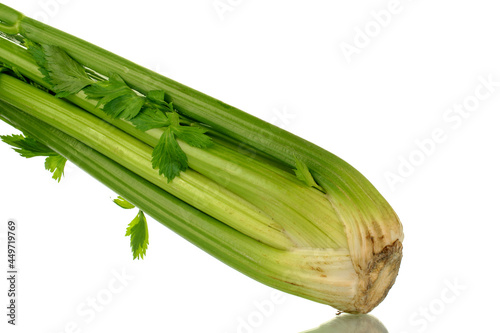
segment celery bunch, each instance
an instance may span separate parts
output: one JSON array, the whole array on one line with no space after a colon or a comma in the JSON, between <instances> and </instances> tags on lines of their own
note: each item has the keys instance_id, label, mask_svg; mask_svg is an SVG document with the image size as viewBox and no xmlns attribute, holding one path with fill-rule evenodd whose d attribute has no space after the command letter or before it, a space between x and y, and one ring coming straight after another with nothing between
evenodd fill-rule
<instances>
[{"instance_id":1,"label":"celery bunch","mask_svg":"<svg viewBox=\"0 0 500 333\"><path fill-rule=\"evenodd\" d=\"M115 202L125 208L139 207L139 213L128 228L134 258L142 258L148 246L147 214L222 261L243 273L272 287L352 313L367 313L382 301L395 281L402 256L402 227L394 211L368 180L346 162L315 145L217 100L155 73L91 44L34 20L0 4L0 30L5 33L0 40L0 118L23 132L24 136L2 136L3 140L26 157L47 156L46 167L60 181L66 158L121 195Z\"/></svg>"}]
</instances>

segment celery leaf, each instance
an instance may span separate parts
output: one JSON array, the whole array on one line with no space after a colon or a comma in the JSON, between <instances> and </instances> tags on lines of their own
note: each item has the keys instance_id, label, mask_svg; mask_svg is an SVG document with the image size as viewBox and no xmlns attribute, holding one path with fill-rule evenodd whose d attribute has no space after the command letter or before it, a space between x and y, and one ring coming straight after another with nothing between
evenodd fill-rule
<instances>
[{"instance_id":1,"label":"celery leaf","mask_svg":"<svg viewBox=\"0 0 500 333\"><path fill-rule=\"evenodd\" d=\"M46 68L49 73L50 78L53 84L53 89L56 93L56 97L65 97L77 93L85 87L95 82L90 79L85 71L84 67L74 60L60 47L49 45L44 45L42 46L47 62L47 66Z\"/></svg>"},{"instance_id":2,"label":"celery leaf","mask_svg":"<svg viewBox=\"0 0 500 333\"><path fill-rule=\"evenodd\" d=\"M42 143L30 137L27 137L23 135L11 135L7 136L0 136L1 140L6 143L13 147L13 149L23 157L30 158L40 156L54 156L58 154L48 147Z\"/></svg>"},{"instance_id":3,"label":"celery leaf","mask_svg":"<svg viewBox=\"0 0 500 333\"><path fill-rule=\"evenodd\" d=\"M295 159L296 169L294 169L296 175L298 179L304 182L307 186L316 188L317 189L323 192L323 188L317 184L310 172L306 164L298 159L296 157Z\"/></svg>"},{"instance_id":4,"label":"celery leaf","mask_svg":"<svg viewBox=\"0 0 500 333\"><path fill-rule=\"evenodd\" d=\"M182 140L191 146L198 148L207 148L211 146L213 142L212 142L211 138L204 134L206 130L200 127L194 126L174 126L173 130L177 138Z\"/></svg>"},{"instance_id":5,"label":"celery leaf","mask_svg":"<svg viewBox=\"0 0 500 333\"><path fill-rule=\"evenodd\" d=\"M201 148L208 148L212 143L211 138L204 134L205 130L201 127L187 126L180 125L179 115L175 112L168 113L168 123L165 122L166 127L153 151L152 165L154 169L159 169L159 173L167 178L169 182L179 175L181 171L185 171L188 167L188 158L177 141L177 138L194 147ZM143 123L141 126L145 126Z\"/></svg>"},{"instance_id":6,"label":"celery leaf","mask_svg":"<svg viewBox=\"0 0 500 333\"><path fill-rule=\"evenodd\" d=\"M142 108L145 102L143 98L132 92L130 93L124 94L112 100L106 104L103 108L105 112L114 118L120 118L128 120L138 115Z\"/></svg>"},{"instance_id":7,"label":"celery leaf","mask_svg":"<svg viewBox=\"0 0 500 333\"><path fill-rule=\"evenodd\" d=\"M64 169L67 159L51 149L51 148L40 142L30 137L22 135L11 135L9 136L0 136L1 140L13 147L13 149L23 157L28 158L43 156L43 157L47 157L45 161L45 169L53 173L52 178L59 182L64 174Z\"/></svg>"},{"instance_id":8,"label":"celery leaf","mask_svg":"<svg viewBox=\"0 0 500 333\"><path fill-rule=\"evenodd\" d=\"M52 89L56 94L57 97L65 97L77 93L85 87L95 82L89 78L83 66L73 59L60 47L46 44L40 45L30 41L26 41L26 45L30 53L40 67L40 71L44 76L46 81L52 85Z\"/></svg>"},{"instance_id":9,"label":"celery leaf","mask_svg":"<svg viewBox=\"0 0 500 333\"><path fill-rule=\"evenodd\" d=\"M64 174L64 168L67 161L68 160L64 157L60 155L56 155L54 156L50 156L46 158L45 163L45 169L49 171L53 174L52 178L59 182Z\"/></svg>"},{"instance_id":10,"label":"celery leaf","mask_svg":"<svg viewBox=\"0 0 500 333\"><path fill-rule=\"evenodd\" d=\"M143 259L149 244L149 236L147 223L146 219L142 210L138 214L130 223L127 228L125 236L130 236L130 244L132 251L134 260L139 258Z\"/></svg>"},{"instance_id":11,"label":"celery leaf","mask_svg":"<svg viewBox=\"0 0 500 333\"><path fill-rule=\"evenodd\" d=\"M136 207L131 203L127 201L127 200L120 196L117 197L117 198L112 201L119 206L124 209L132 209Z\"/></svg>"},{"instance_id":12,"label":"celery leaf","mask_svg":"<svg viewBox=\"0 0 500 333\"><path fill-rule=\"evenodd\" d=\"M114 118L121 118L126 120L130 120L138 115L143 107L146 100L144 97L140 96L123 81L119 75L112 73L107 81L96 82L84 89L84 90L88 97L92 99L98 100L97 106L103 105L103 111Z\"/></svg>"},{"instance_id":13,"label":"celery leaf","mask_svg":"<svg viewBox=\"0 0 500 333\"><path fill-rule=\"evenodd\" d=\"M166 112L175 112L174 107L172 102L167 103L165 100L165 92L161 90L153 90L148 92L146 97L151 104L155 107L161 109Z\"/></svg>"},{"instance_id":14,"label":"celery leaf","mask_svg":"<svg viewBox=\"0 0 500 333\"><path fill-rule=\"evenodd\" d=\"M101 107L106 114L113 118L118 118L131 121L138 130L145 131L156 128L165 128L158 143L153 149L152 160L153 168L158 169L160 175L164 175L169 182L188 168L188 158L179 145L177 138L196 148L206 148L212 145L212 139L205 134L206 130L198 126L186 126L180 124L179 116L174 107L172 102L165 102L166 94L161 90L151 90L144 96L133 90L117 73L110 73L108 80L92 80L83 66L73 59L61 48L54 46L37 44L28 40L26 44L31 54L38 64L47 81L51 84L58 97L65 97L83 90L89 99L97 100L97 107Z\"/></svg>"},{"instance_id":15,"label":"celery leaf","mask_svg":"<svg viewBox=\"0 0 500 333\"><path fill-rule=\"evenodd\" d=\"M170 125L170 121L165 113L157 108L148 108L143 109L138 115L130 121L135 125L138 130L142 131L146 131L151 129L156 128L166 127Z\"/></svg>"},{"instance_id":16,"label":"celery leaf","mask_svg":"<svg viewBox=\"0 0 500 333\"><path fill-rule=\"evenodd\" d=\"M178 138L190 145L197 148L205 148L209 147L212 143L211 138L204 134L206 130L200 127L194 126L181 126L179 116L176 112L169 114L170 122L170 127L177 138Z\"/></svg>"},{"instance_id":17,"label":"celery leaf","mask_svg":"<svg viewBox=\"0 0 500 333\"><path fill-rule=\"evenodd\" d=\"M29 52L39 67L38 69L44 77L44 80L50 84L51 85L53 84L50 78L50 74L48 70L46 69L47 67L47 60L44 53L43 48L38 44L27 39L24 44L27 48L28 52Z\"/></svg>"},{"instance_id":18,"label":"celery leaf","mask_svg":"<svg viewBox=\"0 0 500 333\"><path fill-rule=\"evenodd\" d=\"M153 91L149 91L146 97L151 101L157 104L167 104L165 101L165 92L161 90L151 90Z\"/></svg>"},{"instance_id":19,"label":"celery leaf","mask_svg":"<svg viewBox=\"0 0 500 333\"><path fill-rule=\"evenodd\" d=\"M188 166L188 160L186 155L182 150L177 141L171 128L169 126L163 133L158 143L153 150L152 159L152 165L154 169L159 169L159 174L165 176L169 182L179 175L181 171L185 171Z\"/></svg>"}]
</instances>

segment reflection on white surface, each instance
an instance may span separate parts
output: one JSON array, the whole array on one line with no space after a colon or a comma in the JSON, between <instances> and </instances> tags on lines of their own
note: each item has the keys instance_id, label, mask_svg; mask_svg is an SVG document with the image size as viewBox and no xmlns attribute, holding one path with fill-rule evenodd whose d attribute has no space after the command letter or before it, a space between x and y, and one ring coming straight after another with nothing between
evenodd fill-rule
<instances>
[{"instance_id":1,"label":"reflection on white surface","mask_svg":"<svg viewBox=\"0 0 500 333\"><path fill-rule=\"evenodd\" d=\"M380 321L374 317L370 315L357 315L343 314L335 318L328 322L323 324L317 328L303 332L301 333L388 333L388 331Z\"/></svg>"}]
</instances>

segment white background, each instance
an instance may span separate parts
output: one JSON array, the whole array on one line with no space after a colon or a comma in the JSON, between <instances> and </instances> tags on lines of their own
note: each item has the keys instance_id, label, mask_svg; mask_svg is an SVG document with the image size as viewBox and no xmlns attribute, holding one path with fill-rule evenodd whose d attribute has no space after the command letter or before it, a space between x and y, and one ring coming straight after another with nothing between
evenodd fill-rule
<instances>
[{"instance_id":1,"label":"white background","mask_svg":"<svg viewBox=\"0 0 500 333\"><path fill-rule=\"evenodd\" d=\"M459 1L402 0L383 28L370 13L392 8L389 1L293 1L221 0L232 9L220 15L211 0L128 1L14 0L3 3L224 101L301 136L337 154L360 170L385 196L401 218L405 230L404 257L399 277L385 301L372 312L391 333L497 331L498 297L499 213L499 127L500 86L492 86L490 92L466 118L451 118L447 110L466 101L474 103L476 90L487 93L479 78L500 82L499 4L493 0ZM4 145L0 145L0 226L3 237L9 217L19 223L19 325L14 328L5 325L6 283L0 282L1 332L178 332L239 332L292 333L312 329L336 317L334 308L279 293L279 301L270 306L274 291L230 269L150 218L150 246L145 261L133 261L124 229L136 213L122 210L111 202L114 194L72 165L67 165L66 176L58 185L43 168L43 159L24 160ZM439 143L428 144L426 156L416 142L427 142L437 129L444 137ZM97 312L88 305L90 298L112 296ZM132 278L123 287L114 277L124 272ZM6 267L5 239L1 239L0 262ZM358 51L348 57L341 51L348 43ZM390 186L387 174L400 175L399 182ZM13 130L0 122L0 134L12 134ZM359 30L370 29L371 37L363 39ZM403 168L401 160L411 160L414 166ZM119 291L111 295L110 284Z\"/></svg>"}]
</instances>

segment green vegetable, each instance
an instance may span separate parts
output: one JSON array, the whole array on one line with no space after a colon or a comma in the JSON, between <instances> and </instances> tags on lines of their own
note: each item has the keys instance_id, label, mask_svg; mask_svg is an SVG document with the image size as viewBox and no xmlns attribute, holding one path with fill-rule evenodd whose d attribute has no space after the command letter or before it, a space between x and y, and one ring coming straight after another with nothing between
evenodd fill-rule
<instances>
[{"instance_id":1,"label":"green vegetable","mask_svg":"<svg viewBox=\"0 0 500 333\"><path fill-rule=\"evenodd\" d=\"M67 159L64 157L60 155L55 155L57 156L50 156L46 158L45 163L45 169L49 171L54 175L51 177L59 182L64 174L64 169Z\"/></svg>"},{"instance_id":2,"label":"green vegetable","mask_svg":"<svg viewBox=\"0 0 500 333\"><path fill-rule=\"evenodd\" d=\"M113 200L117 205L124 209L131 209L136 208L134 207L136 206L129 202L121 196L118 196L117 198Z\"/></svg>"},{"instance_id":3,"label":"green vegetable","mask_svg":"<svg viewBox=\"0 0 500 333\"><path fill-rule=\"evenodd\" d=\"M27 158L38 157L42 156L46 157L45 162L45 169L49 171L54 175L51 177L59 182L64 174L64 169L67 159L56 152L44 144L30 137L22 135L11 135L9 136L0 136L1 140L13 147L13 149L23 157Z\"/></svg>"},{"instance_id":4,"label":"green vegetable","mask_svg":"<svg viewBox=\"0 0 500 333\"><path fill-rule=\"evenodd\" d=\"M127 229L125 236L130 236L131 242L131 246L134 258L134 259L139 258L143 259L147 249L149 242L149 237L147 223L143 211L139 211L137 215L130 223Z\"/></svg>"},{"instance_id":5,"label":"green vegetable","mask_svg":"<svg viewBox=\"0 0 500 333\"><path fill-rule=\"evenodd\" d=\"M85 69L77 63L71 60L69 56L59 48L55 46L44 45L42 50L37 50L37 56L43 55L45 59L40 61L43 65L41 67L42 73L45 73L47 81L52 84L51 87L58 97L64 97L78 92L88 85L92 83L92 81L86 77Z\"/></svg>"},{"instance_id":6,"label":"green vegetable","mask_svg":"<svg viewBox=\"0 0 500 333\"><path fill-rule=\"evenodd\" d=\"M345 312L367 313L382 301L394 282L400 265L403 234L400 222L393 210L375 188L356 170L338 157L308 142L219 101L148 70L86 42L24 16L0 4L0 31L16 36L0 40L0 60L4 69L0 75L0 117L53 151L81 167L123 197L114 202L124 208L139 207L139 212L127 229L134 258L143 258L148 245L146 213L232 267L261 282L287 292L333 306ZM62 161L55 157L45 164L60 177ZM80 147L84 153L75 153L75 147Z\"/></svg>"},{"instance_id":7,"label":"green vegetable","mask_svg":"<svg viewBox=\"0 0 500 333\"><path fill-rule=\"evenodd\" d=\"M295 162L296 166L296 170L295 168L294 171L298 179L304 182L307 186L314 187L320 190L322 190L322 189L316 182L310 172L306 164L296 158Z\"/></svg>"},{"instance_id":8,"label":"green vegetable","mask_svg":"<svg viewBox=\"0 0 500 333\"><path fill-rule=\"evenodd\" d=\"M130 242L134 260L139 258L143 259L147 249L149 242L149 233L146 219L142 210L139 210L138 214L131 222L127 228L125 236L130 236ZM135 206L119 195L117 198L113 200L117 205L124 209L131 209L135 208Z\"/></svg>"}]
</instances>

